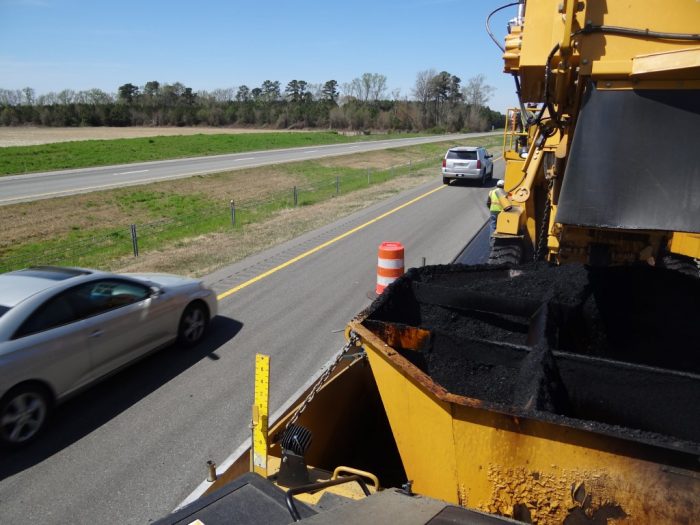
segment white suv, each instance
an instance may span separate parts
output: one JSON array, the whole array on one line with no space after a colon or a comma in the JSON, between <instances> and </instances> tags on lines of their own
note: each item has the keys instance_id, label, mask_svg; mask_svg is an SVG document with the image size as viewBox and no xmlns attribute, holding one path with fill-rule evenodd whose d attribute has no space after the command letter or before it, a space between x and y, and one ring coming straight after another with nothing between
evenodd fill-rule
<instances>
[{"instance_id":1,"label":"white suv","mask_svg":"<svg viewBox=\"0 0 700 525\"><path fill-rule=\"evenodd\" d=\"M450 180L457 179L479 180L484 186L493 176L493 164L492 160L493 155L489 154L483 147L453 147L448 150L443 159L442 166L442 175L444 184L449 184Z\"/></svg>"}]
</instances>

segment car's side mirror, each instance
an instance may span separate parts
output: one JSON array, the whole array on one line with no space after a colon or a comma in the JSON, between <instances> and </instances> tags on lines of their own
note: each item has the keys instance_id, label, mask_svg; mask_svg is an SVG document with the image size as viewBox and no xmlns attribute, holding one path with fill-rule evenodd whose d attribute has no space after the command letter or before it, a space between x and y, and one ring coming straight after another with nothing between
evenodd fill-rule
<instances>
[{"instance_id":1,"label":"car's side mirror","mask_svg":"<svg viewBox=\"0 0 700 525\"><path fill-rule=\"evenodd\" d=\"M157 286L151 286L150 289L150 296L156 298L154 297L158 297L164 293L166 293L164 289Z\"/></svg>"}]
</instances>

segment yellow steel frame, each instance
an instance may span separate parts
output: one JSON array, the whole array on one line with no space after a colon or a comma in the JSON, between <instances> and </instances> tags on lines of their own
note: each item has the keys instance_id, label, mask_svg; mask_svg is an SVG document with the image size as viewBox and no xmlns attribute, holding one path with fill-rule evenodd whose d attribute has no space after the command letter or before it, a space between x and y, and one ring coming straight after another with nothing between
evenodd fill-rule
<instances>
[{"instance_id":1,"label":"yellow steel frame","mask_svg":"<svg viewBox=\"0 0 700 525\"><path fill-rule=\"evenodd\" d=\"M700 46L697 42L594 32L585 35L583 29L589 26L613 26L674 33L697 33L700 26L700 8L692 2L668 4L666 0L649 0L631 5L626 0L609 0L605 2L582 2L575 0L525 0L525 26L514 26L506 39L505 72L518 74L524 102L544 103L546 88L544 84L546 61L557 45L559 49L552 54L549 93L549 100L561 119L565 120L562 136L556 135L547 139L542 149L556 150L558 183L549 196L552 206L547 232L548 259L559 261L587 261L591 231L556 223L557 196L568 155L569 138L575 126L583 87L588 79L595 81L599 89L700 89ZM539 172L542 151L536 152L534 146L537 131L531 130L529 137L530 155L524 163L511 149L515 136L508 128L508 117L504 136L505 182L514 204L512 210L500 213L496 232L500 237L527 234L534 242L539 232L531 191L543 191L547 187ZM636 232L638 239L623 238L621 232L600 230L594 234L598 241L609 242L613 260L623 262L648 259L649 249L672 252L690 257L700 258L696 232Z\"/></svg>"},{"instance_id":2,"label":"yellow steel frame","mask_svg":"<svg viewBox=\"0 0 700 525\"><path fill-rule=\"evenodd\" d=\"M607 517L628 518L630 523L645 524L692 522L700 521L700 465L691 470L662 463L663 454L652 454L645 445L599 434L569 425L556 424L545 420L519 417L480 401L450 394L368 329L357 319L348 326L361 337L408 477L417 493L484 511L512 517L519 506L526 507L533 524L560 524L578 508L592 522L613 510Z\"/></svg>"}]
</instances>

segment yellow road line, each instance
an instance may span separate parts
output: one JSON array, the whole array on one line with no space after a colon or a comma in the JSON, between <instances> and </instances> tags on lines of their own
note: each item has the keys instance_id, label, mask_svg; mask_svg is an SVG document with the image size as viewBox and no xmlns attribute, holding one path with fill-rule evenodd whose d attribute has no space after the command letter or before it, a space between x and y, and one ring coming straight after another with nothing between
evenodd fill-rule
<instances>
[{"instance_id":1,"label":"yellow road line","mask_svg":"<svg viewBox=\"0 0 700 525\"><path fill-rule=\"evenodd\" d=\"M397 212L446 187L445 184L441 186L425 193L389 211L384 213L373 219L346 232L307 251L265 272L218 295L216 299L221 300L273 274L315 253L357 232Z\"/></svg>"}]
</instances>

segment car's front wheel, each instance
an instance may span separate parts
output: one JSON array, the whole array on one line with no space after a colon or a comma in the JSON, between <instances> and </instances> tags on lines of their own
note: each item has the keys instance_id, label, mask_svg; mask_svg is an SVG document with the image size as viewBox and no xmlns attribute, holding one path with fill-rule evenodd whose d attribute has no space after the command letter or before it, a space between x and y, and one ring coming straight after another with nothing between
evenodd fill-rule
<instances>
[{"instance_id":1,"label":"car's front wheel","mask_svg":"<svg viewBox=\"0 0 700 525\"><path fill-rule=\"evenodd\" d=\"M181 317L178 332L178 342L183 345L188 347L193 346L200 342L204 336L209 323L209 316L208 311L205 305L199 302L194 302L187 306Z\"/></svg>"},{"instance_id":2,"label":"car's front wheel","mask_svg":"<svg viewBox=\"0 0 700 525\"><path fill-rule=\"evenodd\" d=\"M45 425L48 419L50 408L50 397L44 389L38 385L21 385L9 391L0 404L0 441L9 445L20 445L28 442L38 435Z\"/></svg>"}]
</instances>

